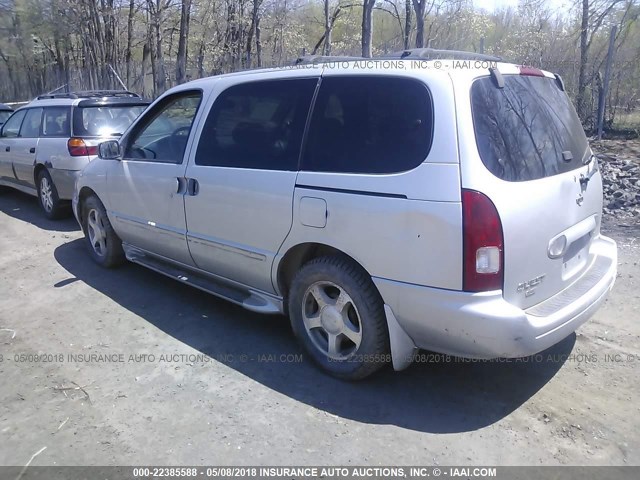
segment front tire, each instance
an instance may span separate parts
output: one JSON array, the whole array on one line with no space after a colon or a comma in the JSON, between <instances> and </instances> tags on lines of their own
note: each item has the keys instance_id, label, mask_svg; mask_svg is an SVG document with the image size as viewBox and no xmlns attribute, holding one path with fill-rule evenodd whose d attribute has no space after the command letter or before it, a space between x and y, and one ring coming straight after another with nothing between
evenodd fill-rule
<instances>
[{"instance_id":1,"label":"front tire","mask_svg":"<svg viewBox=\"0 0 640 480\"><path fill-rule=\"evenodd\" d=\"M45 168L38 173L37 182L37 188L39 203L44 215L51 220L56 220L68 215L68 206L64 204L64 202L60 200L55 184L53 182L49 173Z\"/></svg>"},{"instance_id":2,"label":"front tire","mask_svg":"<svg viewBox=\"0 0 640 480\"><path fill-rule=\"evenodd\" d=\"M122 242L115 232L108 218L106 210L103 204L96 196L92 195L86 199L83 204L82 211L83 228L85 233L85 239L91 256L95 262L104 267L111 268L122 264L125 260L125 255L122 246Z\"/></svg>"},{"instance_id":3,"label":"front tire","mask_svg":"<svg viewBox=\"0 0 640 480\"><path fill-rule=\"evenodd\" d=\"M314 259L305 264L294 277L289 294L288 309L293 330L304 348L317 365L335 377L351 380L358 380L370 375L390 361L389 340L383 301L370 277L359 265L347 258L336 256L326 256Z\"/></svg>"}]
</instances>

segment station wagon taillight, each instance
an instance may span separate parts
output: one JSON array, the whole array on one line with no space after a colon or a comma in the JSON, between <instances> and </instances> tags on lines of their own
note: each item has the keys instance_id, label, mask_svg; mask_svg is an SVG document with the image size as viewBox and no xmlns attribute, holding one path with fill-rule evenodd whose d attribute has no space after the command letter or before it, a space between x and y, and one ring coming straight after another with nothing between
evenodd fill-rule
<instances>
[{"instance_id":1,"label":"station wagon taillight","mask_svg":"<svg viewBox=\"0 0 640 480\"><path fill-rule=\"evenodd\" d=\"M471 292L481 292L502 289L503 283L504 260L503 247L503 233L500 217L492 201L485 195L477 191L462 189L463 239L463 290Z\"/></svg>"},{"instance_id":2,"label":"station wagon taillight","mask_svg":"<svg viewBox=\"0 0 640 480\"><path fill-rule=\"evenodd\" d=\"M68 151L71 156L83 156L98 155L98 146L87 146L83 139L74 137L68 140Z\"/></svg>"}]
</instances>

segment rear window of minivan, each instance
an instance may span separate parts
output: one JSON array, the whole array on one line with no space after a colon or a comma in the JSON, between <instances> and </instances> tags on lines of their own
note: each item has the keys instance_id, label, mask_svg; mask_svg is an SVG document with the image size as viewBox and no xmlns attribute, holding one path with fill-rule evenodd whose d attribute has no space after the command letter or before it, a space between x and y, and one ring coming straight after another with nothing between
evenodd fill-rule
<instances>
[{"instance_id":1,"label":"rear window of minivan","mask_svg":"<svg viewBox=\"0 0 640 480\"><path fill-rule=\"evenodd\" d=\"M472 85L471 100L476 140L481 159L488 170L501 179L509 181L528 181L547 177L566 172L580 167L588 148L588 143L580 121L568 97L555 80L545 77L517 75L504 75L504 88L497 88L490 77L479 78Z\"/></svg>"}]
</instances>

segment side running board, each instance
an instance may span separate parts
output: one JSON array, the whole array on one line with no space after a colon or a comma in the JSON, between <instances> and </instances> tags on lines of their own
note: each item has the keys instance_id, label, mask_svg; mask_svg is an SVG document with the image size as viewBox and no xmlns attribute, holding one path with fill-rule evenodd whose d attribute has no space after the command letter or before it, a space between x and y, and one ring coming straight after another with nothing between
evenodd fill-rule
<instances>
[{"instance_id":1,"label":"side running board","mask_svg":"<svg viewBox=\"0 0 640 480\"><path fill-rule=\"evenodd\" d=\"M239 305L248 310L264 314L279 314L283 312L281 299L249 289L245 290L201 271L184 268L177 264L152 255L131 245L123 244L126 256L129 261L136 263L181 282L187 284L211 294Z\"/></svg>"}]
</instances>

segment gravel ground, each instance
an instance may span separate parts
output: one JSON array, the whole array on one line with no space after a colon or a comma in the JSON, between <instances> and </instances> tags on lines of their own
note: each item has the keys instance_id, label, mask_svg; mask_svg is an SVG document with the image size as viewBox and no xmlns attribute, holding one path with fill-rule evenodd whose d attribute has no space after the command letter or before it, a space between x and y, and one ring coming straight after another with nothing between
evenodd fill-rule
<instances>
[{"instance_id":1,"label":"gravel ground","mask_svg":"<svg viewBox=\"0 0 640 480\"><path fill-rule=\"evenodd\" d=\"M12 192L0 196L0 465L24 465L38 452L31 465L235 464L239 465L330 464L339 465L432 464L561 465L565 464L640 465L640 359L639 228L610 221L609 232L619 243L619 279L605 306L576 333L534 360L482 363L434 361L430 356L400 374L389 370L355 385L327 377L302 358L285 318L257 315L132 264L108 272L91 263L74 220L50 222L40 217L35 198Z\"/></svg>"},{"instance_id":2,"label":"gravel ground","mask_svg":"<svg viewBox=\"0 0 640 480\"><path fill-rule=\"evenodd\" d=\"M591 145L598 158L603 177L604 211L607 216L614 219L620 219L635 220L636 224L640 216L640 139L632 140L614 140L592 141Z\"/></svg>"}]
</instances>

